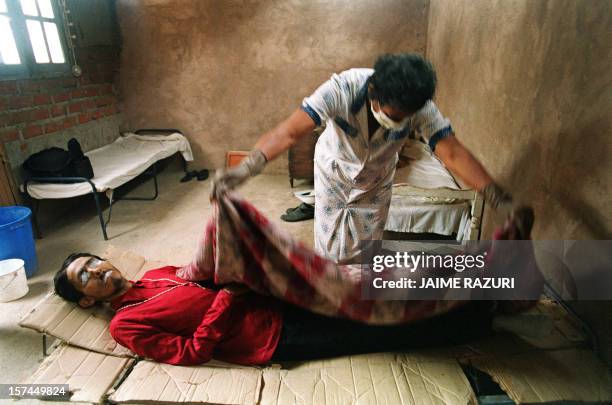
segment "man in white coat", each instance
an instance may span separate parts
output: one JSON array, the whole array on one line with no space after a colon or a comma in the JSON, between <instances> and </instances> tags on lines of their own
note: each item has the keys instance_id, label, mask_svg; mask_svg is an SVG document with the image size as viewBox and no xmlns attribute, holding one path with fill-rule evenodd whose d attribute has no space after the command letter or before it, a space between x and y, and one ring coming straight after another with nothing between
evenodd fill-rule
<instances>
[{"instance_id":1,"label":"man in white coat","mask_svg":"<svg viewBox=\"0 0 612 405\"><path fill-rule=\"evenodd\" d=\"M263 170L266 163L278 156L316 128L325 123L325 129L316 145L314 169L315 181L315 248L317 252L339 263L347 263L360 256L360 241L381 239L391 199L391 188L399 153L407 138L419 139L429 144L431 149L452 173L461 178L466 184L483 193L486 201L495 208L509 215L511 208L511 197L497 185L483 167L455 136L449 120L443 116L432 101L436 85L435 71L429 62L417 54L384 55L377 60L373 69L352 69L334 75L310 96L304 99L302 105L285 120L261 137L250 154L235 168L218 170L213 182L213 195L234 188Z\"/></svg>"}]
</instances>

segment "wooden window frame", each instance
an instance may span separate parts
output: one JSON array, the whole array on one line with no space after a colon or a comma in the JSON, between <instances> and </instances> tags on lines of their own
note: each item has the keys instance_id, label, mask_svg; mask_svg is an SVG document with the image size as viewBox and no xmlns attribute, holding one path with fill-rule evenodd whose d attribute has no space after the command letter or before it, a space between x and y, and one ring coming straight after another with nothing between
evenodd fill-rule
<instances>
[{"instance_id":1,"label":"wooden window frame","mask_svg":"<svg viewBox=\"0 0 612 405\"><path fill-rule=\"evenodd\" d=\"M19 65L12 65L0 64L0 80L5 80L25 78L45 78L66 76L70 74L71 70L70 55L67 43L63 15L60 11L58 0L50 0L53 8L54 18L48 18L40 16L27 16L23 14L19 0L5 0L7 7L7 14L2 13L9 17L18 52L21 62ZM60 64L56 63L37 63L34 56L34 52L30 40L26 25L27 19L43 22L52 22L56 24L63 53L65 62ZM46 45L49 55L48 45ZM36 5L38 9L38 1Z\"/></svg>"}]
</instances>

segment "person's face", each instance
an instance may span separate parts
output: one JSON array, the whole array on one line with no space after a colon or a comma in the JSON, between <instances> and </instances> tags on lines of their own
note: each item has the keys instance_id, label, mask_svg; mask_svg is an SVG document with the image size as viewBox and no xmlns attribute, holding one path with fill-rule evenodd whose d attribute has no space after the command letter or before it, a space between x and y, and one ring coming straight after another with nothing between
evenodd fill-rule
<instances>
[{"instance_id":1,"label":"person's face","mask_svg":"<svg viewBox=\"0 0 612 405\"><path fill-rule=\"evenodd\" d=\"M123 291L127 284L127 280L125 280L119 270L114 267L111 263L105 260L100 260L91 256L80 257L72 261L66 270L68 279L73 286L86 296L80 300L79 305L86 307L93 305L97 301L106 301L112 299Z\"/></svg>"},{"instance_id":2,"label":"person's face","mask_svg":"<svg viewBox=\"0 0 612 405\"><path fill-rule=\"evenodd\" d=\"M376 100L370 100L373 109L378 112L382 110L383 113L392 120L398 123L403 122L401 121L412 114L410 112L406 112L388 105L382 105Z\"/></svg>"},{"instance_id":3,"label":"person's face","mask_svg":"<svg viewBox=\"0 0 612 405\"><path fill-rule=\"evenodd\" d=\"M413 114L413 112L405 111L395 108L390 105L381 105L378 100L368 97L370 103L373 109L377 112L381 111L389 118L399 124L403 120L409 116ZM373 92L374 88L372 84L369 84L369 92Z\"/></svg>"}]
</instances>

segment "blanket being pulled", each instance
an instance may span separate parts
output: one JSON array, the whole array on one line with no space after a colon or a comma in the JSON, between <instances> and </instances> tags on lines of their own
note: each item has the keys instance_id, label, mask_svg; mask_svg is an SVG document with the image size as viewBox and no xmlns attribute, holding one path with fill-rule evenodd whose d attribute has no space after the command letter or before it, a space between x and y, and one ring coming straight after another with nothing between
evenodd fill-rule
<instances>
[{"instance_id":1,"label":"blanket being pulled","mask_svg":"<svg viewBox=\"0 0 612 405\"><path fill-rule=\"evenodd\" d=\"M177 270L177 276L189 280L213 280L216 284L241 283L260 294L269 295L319 314L346 318L371 324L391 324L404 323L435 316L461 305L463 301L443 300L365 300L362 296L362 280L361 265L339 265L317 254L310 248L270 221L252 205L233 193L222 195L214 204L214 213L207 223L192 263Z\"/></svg>"}]
</instances>

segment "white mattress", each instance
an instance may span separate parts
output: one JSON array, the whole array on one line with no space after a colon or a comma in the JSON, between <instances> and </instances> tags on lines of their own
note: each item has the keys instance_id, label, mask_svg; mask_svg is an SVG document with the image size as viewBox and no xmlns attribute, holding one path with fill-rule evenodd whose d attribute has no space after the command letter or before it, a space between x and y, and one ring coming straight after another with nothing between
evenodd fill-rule
<instances>
[{"instance_id":1,"label":"white mattress","mask_svg":"<svg viewBox=\"0 0 612 405\"><path fill-rule=\"evenodd\" d=\"M193 161L193 155L189 143L185 137L177 132L166 136L126 134L113 142L113 143L86 153L90 160L94 171L94 176L91 180L99 192L104 192L108 190L112 190L136 177L157 161L170 156L180 151L186 161ZM52 184L32 183L28 184L28 192L34 199L56 199L73 197L93 192L91 186L88 182L69 184Z\"/></svg>"},{"instance_id":2,"label":"white mattress","mask_svg":"<svg viewBox=\"0 0 612 405\"><path fill-rule=\"evenodd\" d=\"M470 212L470 203L462 200L453 200L430 197L405 196L393 195L387 220L385 230L397 232L428 233L435 233L443 235L457 234L457 239L462 239L465 231L469 228ZM409 164L405 167L397 169L394 180L394 186L407 185L428 189L445 187L459 190L460 188L450 173L435 156L427 145L418 141L409 140L401 152L401 156L408 158Z\"/></svg>"}]
</instances>

